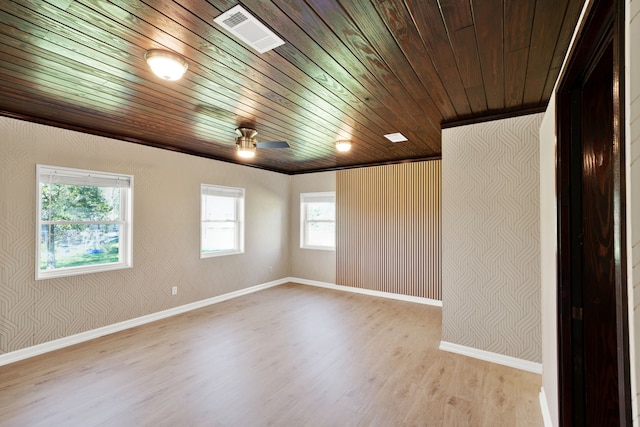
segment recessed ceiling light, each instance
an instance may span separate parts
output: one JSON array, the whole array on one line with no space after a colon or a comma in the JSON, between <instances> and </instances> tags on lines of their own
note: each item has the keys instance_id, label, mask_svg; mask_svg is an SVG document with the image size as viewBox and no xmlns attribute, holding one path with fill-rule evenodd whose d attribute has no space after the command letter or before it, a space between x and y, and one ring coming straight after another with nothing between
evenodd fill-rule
<instances>
[{"instance_id":1,"label":"recessed ceiling light","mask_svg":"<svg viewBox=\"0 0 640 427\"><path fill-rule=\"evenodd\" d=\"M388 134L384 135L385 138L392 142L401 142L408 141L408 140L405 136L400 133L391 133L393 134Z\"/></svg>"},{"instance_id":2,"label":"recessed ceiling light","mask_svg":"<svg viewBox=\"0 0 640 427\"><path fill-rule=\"evenodd\" d=\"M264 53L285 43L285 42L274 33L255 17L248 12L241 6L237 5L215 18L214 21L221 26L260 53Z\"/></svg>"},{"instance_id":3,"label":"recessed ceiling light","mask_svg":"<svg viewBox=\"0 0 640 427\"><path fill-rule=\"evenodd\" d=\"M340 140L336 142L336 149L341 152L346 152L350 150L351 146L351 142L346 140Z\"/></svg>"}]
</instances>

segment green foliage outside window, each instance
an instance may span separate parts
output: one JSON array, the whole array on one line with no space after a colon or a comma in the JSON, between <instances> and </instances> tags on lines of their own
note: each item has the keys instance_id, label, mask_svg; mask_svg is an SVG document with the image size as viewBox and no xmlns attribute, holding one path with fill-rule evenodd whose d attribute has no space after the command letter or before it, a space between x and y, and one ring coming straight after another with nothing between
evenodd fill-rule
<instances>
[{"instance_id":1,"label":"green foliage outside window","mask_svg":"<svg viewBox=\"0 0 640 427\"><path fill-rule=\"evenodd\" d=\"M40 258L40 270L115 262L119 261L119 224L107 223L120 220L120 188L75 185L51 183L42 183L41 188L41 249L44 253Z\"/></svg>"}]
</instances>

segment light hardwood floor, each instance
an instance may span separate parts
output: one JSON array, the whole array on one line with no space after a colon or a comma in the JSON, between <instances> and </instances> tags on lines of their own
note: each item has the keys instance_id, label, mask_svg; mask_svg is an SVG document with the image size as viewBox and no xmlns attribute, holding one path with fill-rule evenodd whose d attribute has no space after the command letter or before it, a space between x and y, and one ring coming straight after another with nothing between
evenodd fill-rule
<instances>
[{"instance_id":1,"label":"light hardwood floor","mask_svg":"<svg viewBox=\"0 0 640 427\"><path fill-rule=\"evenodd\" d=\"M299 285L286 284L16 363L0 368L0 426L411 426L543 426L538 401L541 376L437 350L441 334L441 308Z\"/></svg>"}]
</instances>

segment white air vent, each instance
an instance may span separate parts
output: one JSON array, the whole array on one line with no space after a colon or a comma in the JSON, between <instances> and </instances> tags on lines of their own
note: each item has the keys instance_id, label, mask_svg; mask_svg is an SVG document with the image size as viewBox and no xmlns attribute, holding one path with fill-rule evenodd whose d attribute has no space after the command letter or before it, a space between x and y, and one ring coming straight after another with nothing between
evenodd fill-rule
<instances>
[{"instance_id":1,"label":"white air vent","mask_svg":"<svg viewBox=\"0 0 640 427\"><path fill-rule=\"evenodd\" d=\"M285 43L283 41L256 18L250 14L241 6L237 5L214 19L215 22L249 45L254 49L260 53L264 53Z\"/></svg>"}]
</instances>

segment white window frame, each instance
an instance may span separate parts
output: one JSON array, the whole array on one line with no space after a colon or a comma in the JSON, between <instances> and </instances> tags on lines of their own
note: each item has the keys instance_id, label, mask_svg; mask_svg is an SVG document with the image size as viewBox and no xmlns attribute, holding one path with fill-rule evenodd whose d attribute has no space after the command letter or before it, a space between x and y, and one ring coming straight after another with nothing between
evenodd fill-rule
<instances>
[{"instance_id":1,"label":"white window frame","mask_svg":"<svg viewBox=\"0 0 640 427\"><path fill-rule=\"evenodd\" d=\"M35 268L36 280L40 280L130 268L132 267L133 206L133 175L119 174L106 172L36 164L36 193L37 197L36 222L36 254L35 258L36 262ZM41 260L41 252L40 248L42 227L48 224L119 224L119 261L99 264L93 264L84 266L64 267L44 270L40 270ZM42 199L41 184L52 183L50 182L74 185L99 186L112 186L120 188L120 219L112 221L42 221Z\"/></svg>"},{"instance_id":2,"label":"white window frame","mask_svg":"<svg viewBox=\"0 0 640 427\"><path fill-rule=\"evenodd\" d=\"M201 184L200 211L201 232L200 233L200 259L216 257L244 253L244 209L245 189L208 184ZM235 219L233 220L235 232L235 244L233 249L210 252L204 251L203 247L205 230L208 223L221 222L221 221L206 220L204 209L204 196L208 195L235 198Z\"/></svg>"},{"instance_id":3,"label":"white window frame","mask_svg":"<svg viewBox=\"0 0 640 427\"><path fill-rule=\"evenodd\" d=\"M300 248L305 249L326 250L335 251L335 235L334 238L334 246L325 246L311 245L308 243L307 228L307 224L311 222L319 222L336 223L334 214L334 220L321 220L309 221L307 217L307 203L316 203L327 202L332 203L335 210L335 192L315 192L311 193L300 193Z\"/></svg>"}]
</instances>

